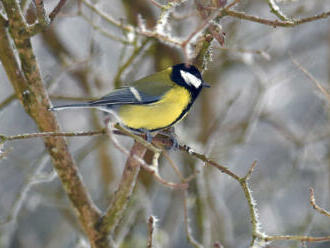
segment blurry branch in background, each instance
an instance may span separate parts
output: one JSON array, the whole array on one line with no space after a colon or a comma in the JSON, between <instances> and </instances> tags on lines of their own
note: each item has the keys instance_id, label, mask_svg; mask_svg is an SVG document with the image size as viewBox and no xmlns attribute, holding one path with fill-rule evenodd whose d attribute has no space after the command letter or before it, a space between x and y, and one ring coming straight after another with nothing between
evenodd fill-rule
<instances>
[{"instance_id":1,"label":"blurry branch in background","mask_svg":"<svg viewBox=\"0 0 330 248\"><path fill-rule=\"evenodd\" d=\"M321 14L310 17L303 18L299 19L293 19L290 21L283 21L264 19L257 16L249 15L243 12L234 11L230 10L225 10L223 14L229 16L234 17L240 19L258 23L275 27L293 27L302 24L319 20L320 19L328 18L330 15L330 11L321 13Z\"/></svg>"},{"instance_id":2,"label":"blurry branch in background","mask_svg":"<svg viewBox=\"0 0 330 248\"><path fill-rule=\"evenodd\" d=\"M0 111L7 106L14 100L16 99L16 95L14 94L13 94L9 96L4 100L0 103Z\"/></svg>"},{"instance_id":3,"label":"blurry branch in background","mask_svg":"<svg viewBox=\"0 0 330 248\"><path fill-rule=\"evenodd\" d=\"M139 57L146 48L145 48L149 43L150 45L150 38L147 38L143 41L142 41L141 45L137 47L135 46L131 56L129 56L124 64L120 66L113 80L114 84L114 88L119 88L121 85L122 87L121 77L122 75L129 66L131 66L136 59L138 57Z\"/></svg>"},{"instance_id":4,"label":"blurry branch in background","mask_svg":"<svg viewBox=\"0 0 330 248\"><path fill-rule=\"evenodd\" d=\"M185 230L188 242L195 248L203 248L203 246L197 241L195 239L192 234L192 231L190 225L190 221L188 213L188 200L189 202L188 196L188 192L186 191L184 191L183 194L184 208L183 206L184 212L184 220Z\"/></svg>"},{"instance_id":5,"label":"blurry branch in background","mask_svg":"<svg viewBox=\"0 0 330 248\"><path fill-rule=\"evenodd\" d=\"M21 190L13 204L9 213L9 214L5 220L0 220L0 225L3 225L13 221L16 221L18 215L20 211L23 206L24 202L27 198L28 193L33 186L42 183L47 183L55 179L56 178L56 174L54 171L48 174L42 173L42 171L45 167L47 163L48 161L49 163L49 158L46 154L42 154L39 159L38 158L36 162L33 162L38 165L32 174L27 180L27 181L23 186Z\"/></svg>"},{"instance_id":6,"label":"blurry branch in background","mask_svg":"<svg viewBox=\"0 0 330 248\"><path fill-rule=\"evenodd\" d=\"M297 68L303 72L315 85L326 98L326 99L329 105L330 103L330 91L329 91L323 87L319 81L308 71L290 54L290 58L293 64L297 66Z\"/></svg>"},{"instance_id":7,"label":"blurry branch in background","mask_svg":"<svg viewBox=\"0 0 330 248\"><path fill-rule=\"evenodd\" d=\"M224 248L224 247L220 242L216 242L213 244L213 248Z\"/></svg>"},{"instance_id":8,"label":"blurry branch in background","mask_svg":"<svg viewBox=\"0 0 330 248\"><path fill-rule=\"evenodd\" d=\"M314 209L318 211L320 213L328 217L330 217L330 212L324 209L317 205L315 199L314 192L313 188L310 188L310 203Z\"/></svg>"},{"instance_id":9,"label":"blurry branch in background","mask_svg":"<svg viewBox=\"0 0 330 248\"><path fill-rule=\"evenodd\" d=\"M153 242L154 236L154 235L156 227L156 218L154 216L150 216L148 220L148 233L147 248L151 248L155 247L154 244L154 240Z\"/></svg>"},{"instance_id":10,"label":"blurry branch in background","mask_svg":"<svg viewBox=\"0 0 330 248\"><path fill-rule=\"evenodd\" d=\"M271 60L271 55L267 52L264 50L255 50L240 48L234 48L222 47L217 48L220 50L227 51L231 52L252 54L259 55L263 58L268 61Z\"/></svg>"}]
</instances>

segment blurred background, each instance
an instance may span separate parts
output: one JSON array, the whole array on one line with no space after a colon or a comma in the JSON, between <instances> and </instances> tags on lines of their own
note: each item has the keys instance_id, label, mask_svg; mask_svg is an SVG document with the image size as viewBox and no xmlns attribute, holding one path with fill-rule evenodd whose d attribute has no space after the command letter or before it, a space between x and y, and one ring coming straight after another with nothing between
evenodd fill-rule
<instances>
[{"instance_id":1,"label":"blurred background","mask_svg":"<svg viewBox=\"0 0 330 248\"><path fill-rule=\"evenodd\" d=\"M223 46L214 40L208 52L212 58L204 72L204 78L212 87L203 91L187 118L175 127L179 142L191 147L241 176L245 175L253 161L258 160L250 181L250 187L256 200L261 228L266 234L293 234L317 236L330 236L330 219L313 210L309 202L309 188L314 187L317 204L330 210L330 148L329 101L316 85L293 61L299 62L326 89L330 89L330 18L291 27L273 27L227 16L219 20L225 35L225 42ZM60 104L101 97L114 88L185 60L182 50L154 39L126 32L106 21L90 8L86 1L69 1L49 29L33 38L33 45L45 84L53 103ZM41 139L29 139L5 143L6 157L0 160L0 247L88 247L71 206L52 167ZM190 182L188 202L193 237L206 247L212 247L217 240L226 248L248 247L251 237L251 228L248 205L239 184L231 178L178 151L170 151L169 155L187 177L197 168L201 172ZM157 216L156 247L191 247L184 231L184 217L182 191L167 188L154 181L150 174L141 171L135 191L124 217L115 232L114 240L122 247L146 247L147 220L150 215ZM113 146L107 136L67 138L91 197L101 209L106 209L117 186L127 157ZM36 132L37 128L15 97L14 92L4 70L0 64L0 134L11 135ZM142 0L104 1L91 2L98 9L122 23L137 26L142 17L150 30L159 18L160 10L152 1ZM187 1L174 9L164 26L166 34L184 38L197 29L201 22L194 1ZM83 131L100 129L103 125L103 113L90 110L68 110L56 113L63 131ZM286 15L297 19L314 15L330 10L330 1L283 1L276 1ZM276 19L265 0L241 1L234 9L271 20ZM304 244L294 241L275 241L267 247L330 247L330 242ZM165 158L160 159L160 174L168 180L179 181ZM128 150L133 143L129 137L117 137ZM26 15L33 19L30 1L24 1ZM47 10L51 10L58 1L45 1ZM164 5L168 1L158 1Z\"/></svg>"}]
</instances>

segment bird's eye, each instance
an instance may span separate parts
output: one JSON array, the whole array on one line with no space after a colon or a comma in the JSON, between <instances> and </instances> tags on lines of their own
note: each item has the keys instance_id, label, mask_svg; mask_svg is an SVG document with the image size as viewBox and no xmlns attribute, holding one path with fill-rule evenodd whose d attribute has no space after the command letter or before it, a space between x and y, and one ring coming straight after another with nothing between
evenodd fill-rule
<instances>
[{"instance_id":1,"label":"bird's eye","mask_svg":"<svg viewBox=\"0 0 330 248\"><path fill-rule=\"evenodd\" d=\"M180 73L182 77L186 83L195 87L196 89L200 87L202 83L201 79L198 78L192 74L188 72L181 70Z\"/></svg>"}]
</instances>

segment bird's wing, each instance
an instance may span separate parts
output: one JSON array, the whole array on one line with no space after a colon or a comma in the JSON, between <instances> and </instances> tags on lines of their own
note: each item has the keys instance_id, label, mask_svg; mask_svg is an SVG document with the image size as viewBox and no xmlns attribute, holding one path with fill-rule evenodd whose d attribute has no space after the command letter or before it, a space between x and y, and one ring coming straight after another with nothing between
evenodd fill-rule
<instances>
[{"instance_id":1,"label":"bird's wing","mask_svg":"<svg viewBox=\"0 0 330 248\"><path fill-rule=\"evenodd\" d=\"M163 72L159 72L157 76L153 75L146 77L135 82L130 85L132 86L117 89L100 99L95 101L90 102L90 105L95 106L109 105L118 104L147 104L155 102L161 99L164 94L173 87L170 80L168 75L165 76Z\"/></svg>"}]
</instances>

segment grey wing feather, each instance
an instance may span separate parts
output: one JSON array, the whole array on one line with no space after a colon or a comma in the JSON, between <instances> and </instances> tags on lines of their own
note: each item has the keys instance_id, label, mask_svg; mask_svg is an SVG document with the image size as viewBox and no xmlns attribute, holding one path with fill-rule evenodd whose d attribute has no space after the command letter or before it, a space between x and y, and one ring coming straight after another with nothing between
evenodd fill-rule
<instances>
[{"instance_id":1,"label":"grey wing feather","mask_svg":"<svg viewBox=\"0 0 330 248\"><path fill-rule=\"evenodd\" d=\"M138 91L136 88L132 87L127 87L119 89L113 91L109 94L98 100L88 103L92 106L112 105L119 104L146 104L154 102L159 100L161 96L151 96L142 92Z\"/></svg>"}]
</instances>

